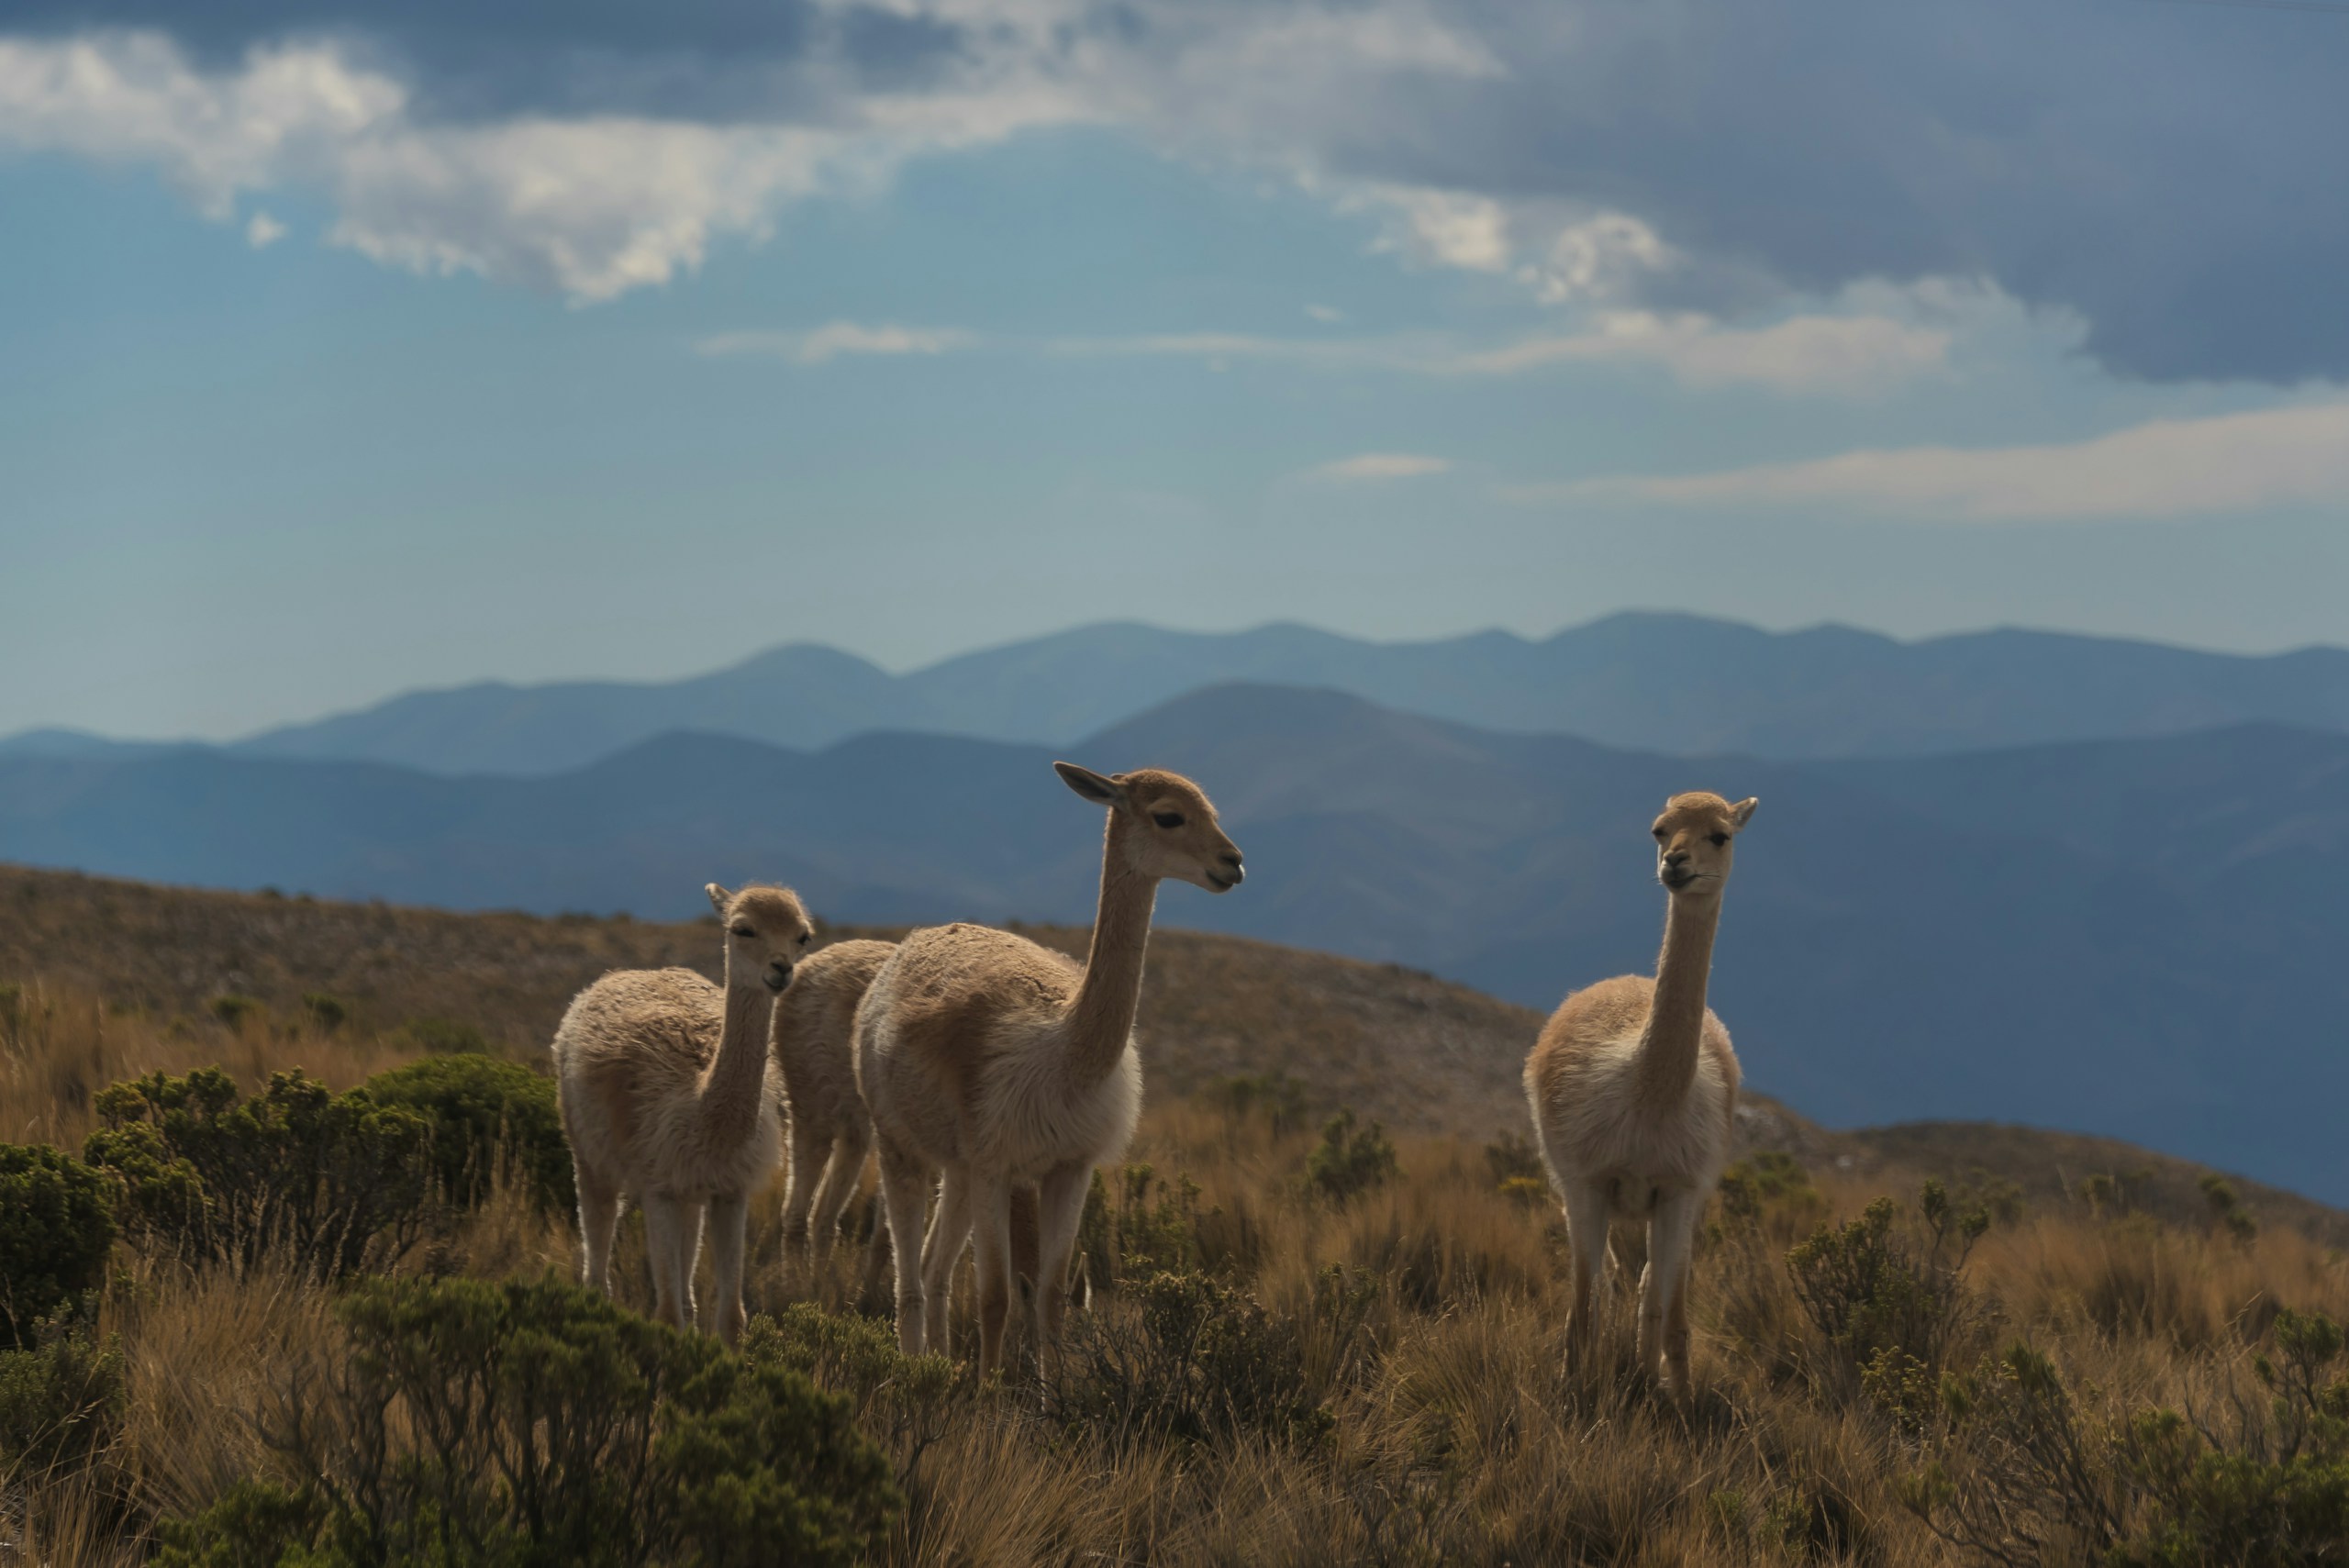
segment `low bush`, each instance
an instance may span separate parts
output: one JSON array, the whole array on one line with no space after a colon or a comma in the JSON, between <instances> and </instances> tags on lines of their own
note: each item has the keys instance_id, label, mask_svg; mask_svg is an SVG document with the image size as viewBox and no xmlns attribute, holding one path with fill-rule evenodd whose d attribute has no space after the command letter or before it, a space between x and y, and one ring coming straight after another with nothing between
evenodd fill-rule
<instances>
[{"instance_id":1,"label":"low bush","mask_svg":"<svg viewBox=\"0 0 2349 1568\"><path fill-rule=\"evenodd\" d=\"M481 1029L470 1024L438 1017L426 1017L408 1020L399 1031L420 1051L434 1055L484 1053L489 1050L488 1040Z\"/></svg>"},{"instance_id":2,"label":"low bush","mask_svg":"<svg viewBox=\"0 0 2349 1568\"><path fill-rule=\"evenodd\" d=\"M99 1283L116 1232L106 1180L59 1151L41 1145L0 1144L0 1347L18 1347L29 1343L36 1324Z\"/></svg>"},{"instance_id":3,"label":"low bush","mask_svg":"<svg viewBox=\"0 0 2349 1568\"><path fill-rule=\"evenodd\" d=\"M120 1352L111 1344L100 1344L79 1317L68 1314L44 1325L28 1348L0 1351L0 1482L32 1487L81 1468L111 1440L121 1420L124 1389Z\"/></svg>"},{"instance_id":4,"label":"low bush","mask_svg":"<svg viewBox=\"0 0 2349 1568\"><path fill-rule=\"evenodd\" d=\"M429 1122L410 1109L377 1104L363 1088L337 1096L298 1071L274 1073L264 1093L244 1101L225 1072L208 1067L177 1078L160 1073L108 1087L94 1102L102 1125L85 1142L84 1158L119 1182L117 1214L127 1234L192 1263L226 1263L242 1272L273 1251L305 1274L327 1279L402 1256L429 1224Z\"/></svg>"},{"instance_id":5,"label":"low bush","mask_svg":"<svg viewBox=\"0 0 2349 1568\"><path fill-rule=\"evenodd\" d=\"M433 1177L444 1200L459 1207L475 1207L488 1194L501 1164L525 1187L542 1212L563 1215L573 1207L573 1169L553 1081L523 1064L484 1055L462 1054L431 1057L375 1075L363 1087L378 1105L407 1108L430 1122Z\"/></svg>"},{"instance_id":6,"label":"low bush","mask_svg":"<svg viewBox=\"0 0 2349 1568\"><path fill-rule=\"evenodd\" d=\"M291 1473L247 1480L198 1517L164 1524L158 1568L243 1568L247 1564L347 1568L432 1563L636 1565L848 1564L874 1551L900 1507L882 1453L852 1426L849 1400L823 1393L790 1367L733 1356L707 1337L679 1334L550 1276L536 1282L369 1280L336 1308L350 1344L341 1366L292 1390L271 1434Z\"/></svg>"},{"instance_id":7,"label":"low bush","mask_svg":"<svg viewBox=\"0 0 2349 1568\"><path fill-rule=\"evenodd\" d=\"M2349 1561L2349 1369L2343 1368L2343 1331L2328 1316L2285 1311L2275 1319L2272 1351L2253 1358L2250 1373L2263 1397L2232 1389L2217 1418L2154 1407L2102 1427L2082 1415L2050 1359L2022 1343L1943 1386L1951 1435L1938 1458L1908 1483L1903 1500L1945 1540L1988 1562L2014 1563L2092 1557L2120 1568L2180 1568L2221 1562L2243 1568L2290 1568Z\"/></svg>"},{"instance_id":8,"label":"low bush","mask_svg":"<svg viewBox=\"0 0 2349 1568\"><path fill-rule=\"evenodd\" d=\"M1838 1228L1821 1227L1787 1256L1796 1296L1829 1349L1820 1381L1841 1395L1862 1387L1876 1403L1911 1420L1920 1418L1937 1396L1938 1380L1954 1361L1967 1356L1987 1323L1986 1308L1959 1277L1972 1248L1989 1226L1987 1211L1955 1209L1941 1183L1924 1183L1916 1219L1905 1225L1892 1198L1878 1198L1858 1218Z\"/></svg>"},{"instance_id":9,"label":"low bush","mask_svg":"<svg viewBox=\"0 0 2349 1568\"><path fill-rule=\"evenodd\" d=\"M1278 1068L1262 1073L1235 1075L1219 1081L1210 1091L1209 1099L1235 1119L1244 1120L1259 1115L1264 1117L1274 1136L1283 1137L1303 1129L1307 1123L1307 1085L1303 1081Z\"/></svg>"},{"instance_id":10,"label":"low bush","mask_svg":"<svg viewBox=\"0 0 2349 1568\"><path fill-rule=\"evenodd\" d=\"M1358 1127L1352 1110L1341 1109L1323 1126L1321 1141L1308 1154L1305 1182L1309 1192L1341 1204L1379 1186L1401 1173L1395 1151L1381 1123L1374 1120L1366 1129Z\"/></svg>"},{"instance_id":11,"label":"low bush","mask_svg":"<svg viewBox=\"0 0 2349 1568\"><path fill-rule=\"evenodd\" d=\"M1137 1162L1119 1168L1114 1200L1099 1170L1094 1173L1074 1253L1087 1280L1096 1290L1111 1291L1146 1280L1163 1273L1190 1271L1199 1264L1197 1185L1179 1173L1172 1183L1158 1183L1151 1164Z\"/></svg>"},{"instance_id":12,"label":"low bush","mask_svg":"<svg viewBox=\"0 0 2349 1568\"><path fill-rule=\"evenodd\" d=\"M1276 1318L1240 1287L1197 1273L1163 1273L1142 1282L1122 1301L1072 1323L1059 1364L1045 1380L1045 1408L1056 1421L1120 1449L1146 1440L1205 1444L1245 1432L1291 1445L1316 1445L1328 1440L1335 1423L1326 1403L1330 1385L1346 1363L1375 1295L1359 1274L1332 1268L1318 1276L1308 1318ZM1321 1339L1317 1345L1306 1329L1309 1321Z\"/></svg>"}]
</instances>

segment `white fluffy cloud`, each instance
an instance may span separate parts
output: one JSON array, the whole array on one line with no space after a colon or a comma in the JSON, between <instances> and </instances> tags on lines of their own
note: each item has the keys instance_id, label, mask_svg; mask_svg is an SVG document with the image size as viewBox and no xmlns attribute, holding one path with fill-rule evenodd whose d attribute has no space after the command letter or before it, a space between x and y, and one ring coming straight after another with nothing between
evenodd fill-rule
<instances>
[{"instance_id":1,"label":"white fluffy cloud","mask_svg":"<svg viewBox=\"0 0 2349 1568\"><path fill-rule=\"evenodd\" d=\"M1824 459L1682 476L1621 476L1517 488L1511 497L1527 502L1623 501L1690 507L1824 506L1877 516L1981 521L2152 519L2309 505L2349 506L2349 403L2333 402L2200 417L2154 420L2083 441L1978 450L1931 447L1855 451Z\"/></svg>"},{"instance_id":2,"label":"white fluffy cloud","mask_svg":"<svg viewBox=\"0 0 2349 1568\"><path fill-rule=\"evenodd\" d=\"M1921 325L1880 315L1809 315L1755 328L1731 328L1699 315L1621 312L1600 315L1588 330L1574 334L1535 337L1499 349L1461 355L1452 367L1466 373L1511 374L1566 362L1649 363L1660 366L1683 384L1701 389L1747 384L1783 392L1856 394L1879 390L1944 367L1954 336L1948 327Z\"/></svg>"}]
</instances>

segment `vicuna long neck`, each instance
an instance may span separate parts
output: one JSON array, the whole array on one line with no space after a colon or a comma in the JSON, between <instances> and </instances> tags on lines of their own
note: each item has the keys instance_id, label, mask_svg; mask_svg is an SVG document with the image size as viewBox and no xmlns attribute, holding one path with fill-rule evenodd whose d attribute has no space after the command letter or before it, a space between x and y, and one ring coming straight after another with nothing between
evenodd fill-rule
<instances>
[{"instance_id":1,"label":"vicuna long neck","mask_svg":"<svg viewBox=\"0 0 2349 1568\"><path fill-rule=\"evenodd\" d=\"M1113 817L1106 841L1100 894L1085 975L1067 1013L1069 1080L1074 1086L1089 1086L1108 1077L1121 1058L1135 1019L1154 903L1156 880L1128 866L1118 840L1118 823Z\"/></svg>"},{"instance_id":2,"label":"vicuna long neck","mask_svg":"<svg viewBox=\"0 0 2349 1568\"><path fill-rule=\"evenodd\" d=\"M728 984L725 991L723 1020L718 1046L702 1084L701 1110L705 1136L719 1141L746 1141L751 1137L760 1113L768 1051L768 1022L774 996L762 987Z\"/></svg>"},{"instance_id":3,"label":"vicuna long neck","mask_svg":"<svg viewBox=\"0 0 2349 1568\"><path fill-rule=\"evenodd\" d=\"M1697 1072L1706 1003L1710 958L1719 921L1720 898L1693 899L1673 895L1668 901L1668 913L1648 1022L1639 1048L1638 1081L1642 1103L1660 1113L1675 1109L1686 1101Z\"/></svg>"}]
</instances>

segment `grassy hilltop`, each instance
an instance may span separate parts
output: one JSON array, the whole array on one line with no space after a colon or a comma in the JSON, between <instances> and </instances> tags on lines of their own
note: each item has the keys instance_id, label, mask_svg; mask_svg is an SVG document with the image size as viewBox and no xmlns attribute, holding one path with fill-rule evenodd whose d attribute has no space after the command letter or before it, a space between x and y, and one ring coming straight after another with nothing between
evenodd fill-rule
<instances>
[{"instance_id":1,"label":"grassy hilltop","mask_svg":"<svg viewBox=\"0 0 2349 1568\"><path fill-rule=\"evenodd\" d=\"M1127 1172L1111 1173L1084 1241L1093 1298L1052 1380L984 1390L939 1362L901 1362L870 1318L853 1246L816 1276L782 1255L773 1194L755 1209L749 1364L805 1373L848 1402L886 1507L825 1550L891 1562L1668 1563L2336 1561L2349 1547L2349 1384L2317 1313L2349 1320L2343 1215L2242 1183L2214 1200L2199 1170L2125 1147L2015 1129L1939 1125L1831 1133L1764 1099L1701 1244L1692 1286L1698 1391L1686 1412L1646 1395L1616 1362L1570 1374L1562 1363L1564 1238L1526 1157L1515 1079L1535 1017L1423 975L1230 939L1167 932L1155 939L1143 1023L1152 1101ZM284 1495L370 1473L364 1423L336 1425L354 1346L403 1330L363 1277L388 1273L414 1302L573 1268L568 1217L534 1198L518 1156L462 1199L443 1188L368 1247L356 1273L308 1266L279 1241L206 1261L163 1223L125 1227L85 1307L0 1355L0 1540L26 1562L121 1564L192 1548L168 1519L259 1532L256 1480ZM712 928L333 906L1 870L0 1141L80 1150L123 1106L106 1084L219 1063L247 1095L297 1065L340 1091L415 1061L539 1063L552 1020L575 987L607 967L711 960ZM617 1270L627 1306L647 1305L640 1231L629 1221ZM425 1418L415 1393L387 1407L395 1450ZM347 1541L310 1562L381 1561ZM715 1416L694 1431L751 1441Z\"/></svg>"}]
</instances>

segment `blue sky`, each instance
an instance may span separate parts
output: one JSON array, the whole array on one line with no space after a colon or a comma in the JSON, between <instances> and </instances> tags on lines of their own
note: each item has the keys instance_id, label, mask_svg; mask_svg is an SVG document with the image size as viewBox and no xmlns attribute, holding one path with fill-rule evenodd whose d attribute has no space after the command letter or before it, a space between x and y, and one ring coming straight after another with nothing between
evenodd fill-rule
<instances>
[{"instance_id":1,"label":"blue sky","mask_svg":"<svg viewBox=\"0 0 2349 1568\"><path fill-rule=\"evenodd\" d=\"M1506 626L1533 634L1631 606L1695 609L1785 627L1833 618L1908 634L2021 622L2254 650L2349 639L2349 316L2337 280L2349 246L2349 0L2339 10L2105 0L1772 0L925 1L499 6L18 0L0 27L0 732L50 722L125 734L228 736L428 684L691 673L785 639L829 640L896 666L1108 616L1214 629L1287 617L1389 639Z\"/></svg>"}]
</instances>

